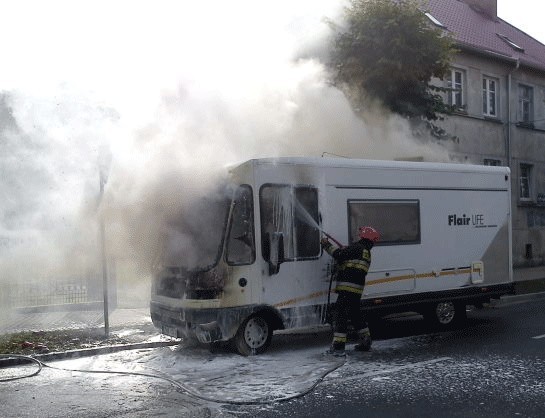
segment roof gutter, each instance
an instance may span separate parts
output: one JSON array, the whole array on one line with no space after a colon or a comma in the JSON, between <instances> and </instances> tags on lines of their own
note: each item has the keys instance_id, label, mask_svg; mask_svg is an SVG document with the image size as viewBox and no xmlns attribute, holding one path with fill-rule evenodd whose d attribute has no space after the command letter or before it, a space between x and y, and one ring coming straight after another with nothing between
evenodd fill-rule
<instances>
[{"instance_id":1,"label":"roof gutter","mask_svg":"<svg viewBox=\"0 0 545 418\"><path fill-rule=\"evenodd\" d=\"M513 172L512 166L511 137L512 124L511 121L511 100L512 78L512 74L519 69L520 65L520 61L516 58L515 67L507 75L508 82L507 91L507 123L506 146L506 154L508 167L510 168L511 172Z\"/></svg>"},{"instance_id":2,"label":"roof gutter","mask_svg":"<svg viewBox=\"0 0 545 418\"><path fill-rule=\"evenodd\" d=\"M490 50L483 49L464 43L460 42L456 42L456 46L462 50L480 55L487 57L494 58L498 60L517 64L517 68L522 66L539 71L545 73L545 66L544 66L530 62L529 61L514 57Z\"/></svg>"}]
</instances>

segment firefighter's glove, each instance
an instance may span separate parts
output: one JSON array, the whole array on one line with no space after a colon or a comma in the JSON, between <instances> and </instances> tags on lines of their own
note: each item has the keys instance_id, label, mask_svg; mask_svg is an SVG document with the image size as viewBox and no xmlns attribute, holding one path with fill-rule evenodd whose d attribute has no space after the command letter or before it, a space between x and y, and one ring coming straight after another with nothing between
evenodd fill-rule
<instances>
[{"instance_id":1,"label":"firefighter's glove","mask_svg":"<svg viewBox=\"0 0 545 418\"><path fill-rule=\"evenodd\" d=\"M325 249L331 246L332 245L326 237L323 237L320 242L322 247Z\"/></svg>"}]
</instances>

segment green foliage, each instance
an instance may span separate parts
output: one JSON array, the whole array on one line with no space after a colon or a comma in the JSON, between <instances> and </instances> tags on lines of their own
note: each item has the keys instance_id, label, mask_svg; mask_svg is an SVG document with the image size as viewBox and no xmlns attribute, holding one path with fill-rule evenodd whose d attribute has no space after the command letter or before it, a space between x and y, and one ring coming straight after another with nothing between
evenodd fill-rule
<instances>
[{"instance_id":1,"label":"green foliage","mask_svg":"<svg viewBox=\"0 0 545 418\"><path fill-rule=\"evenodd\" d=\"M335 26L336 34L331 63L335 78L335 84L345 89L356 107L361 107L366 97L377 99L392 111L410 118L422 118L430 121L439 119L438 113L449 113L450 107L443 103L440 93L442 89L430 85L431 77L437 77L441 79L449 72L451 58L454 52L453 41L443 30L433 25L425 15L424 5L414 0L352 0L350 5L345 11L346 27Z\"/></svg>"}]
</instances>

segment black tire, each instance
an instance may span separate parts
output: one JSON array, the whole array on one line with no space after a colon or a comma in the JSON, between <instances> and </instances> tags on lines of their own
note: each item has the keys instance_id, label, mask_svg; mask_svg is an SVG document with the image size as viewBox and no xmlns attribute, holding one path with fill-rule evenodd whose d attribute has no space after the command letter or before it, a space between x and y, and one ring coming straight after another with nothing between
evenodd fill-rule
<instances>
[{"instance_id":1,"label":"black tire","mask_svg":"<svg viewBox=\"0 0 545 418\"><path fill-rule=\"evenodd\" d=\"M210 343L209 344L208 346L210 353L215 354L219 353L225 350L226 344L225 346L225 342L221 341L218 341Z\"/></svg>"},{"instance_id":2,"label":"black tire","mask_svg":"<svg viewBox=\"0 0 545 418\"><path fill-rule=\"evenodd\" d=\"M241 324L234 338L235 349L242 355L247 356L261 354L265 352L269 346L272 338L272 326L266 319L258 314L249 317Z\"/></svg>"},{"instance_id":3,"label":"black tire","mask_svg":"<svg viewBox=\"0 0 545 418\"><path fill-rule=\"evenodd\" d=\"M443 301L441 302L433 303L429 305L424 313L424 316L429 323L436 328L441 329L451 329L464 323L467 318L465 303L449 301Z\"/></svg>"}]
</instances>

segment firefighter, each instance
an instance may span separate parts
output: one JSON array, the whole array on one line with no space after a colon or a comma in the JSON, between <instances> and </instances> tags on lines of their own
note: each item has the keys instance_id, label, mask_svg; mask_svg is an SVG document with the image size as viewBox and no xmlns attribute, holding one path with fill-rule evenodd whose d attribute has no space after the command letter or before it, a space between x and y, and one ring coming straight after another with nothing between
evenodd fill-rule
<instances>
[{"instance_id":1,"label":"firefighter","mask_svg":"<svg viewBox=\"0 0 545 418\"><path fill-rule=\"evenodd\" d=\"M360 309L360 302L365 283L365 279L371 262L371 250L375 243L379 241L380 235L375 229L369 226L362 226L358 228L359 241L348 246L340 248L334 245L325 237L320 241L322 246L337 262L336 292L338 296L336 304L336 316L334 324L334 333L332 345L328 353L338 356L344 355L347 336L348 322L350 321L357 332L358 340L355 350L360 351L368 351L371 346L371 337L368 325Z\"/></svg>"}]
</instances>

